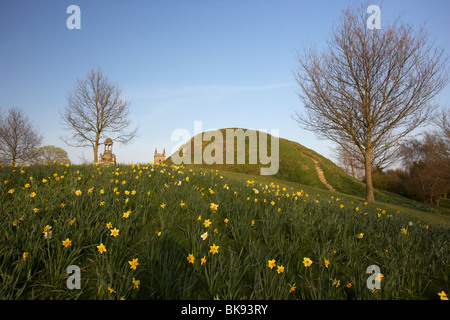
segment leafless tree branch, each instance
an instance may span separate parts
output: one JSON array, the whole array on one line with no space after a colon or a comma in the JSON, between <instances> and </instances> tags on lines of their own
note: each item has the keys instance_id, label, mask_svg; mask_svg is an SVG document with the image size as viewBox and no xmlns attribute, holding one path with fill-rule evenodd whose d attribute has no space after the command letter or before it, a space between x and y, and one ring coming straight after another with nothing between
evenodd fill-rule
<instances>
[{"instance_id":1,"label":"leafless tree branch","mask_svg":"<svg viewBox=\"0 0 450 320\"><path fill-rule=\"evenodd\" d=\"M17 163L28 163L31 161L33 154L33 150L41 144L43 140L42 136L33 124L19 108L11 108L5 117L0 115L0 157L13 165Z\"/></svg>"},{"instance_id":2,"label":"leafless tree branch","mask_svg":"<svg viewBox=\"0 0 450 320\"><path fill-rule=\"evenodd\" d=\"M442 48L436 47L422 27L417 32L409 25L401 23L400 18L388 23L385 19L380 30L369 30L366 26L366 10L369 3L343 11L339 24L333 28L324 51L319 51L312 47L298 53L299 67L295 77L300 88L298 95L303 105L303 112L297 111L292 117L304 128L315 132L319 137L331 140L342 146L354 146L364 161L366 188L366 201L374 202L371 172L374 159L386 161L394 154L399 141L431 119L436 108L433 100L448 83L447 59Z\"/></svg>"},{"instance_id":3,"label":"leafless tree branch","mask_svg":"<svg viewBox=\"0 0 450 320\"><path fill-rule=\"evenodd\" d=\"M137 128L128 131L131 124L129 117L130 113L129 108L130 102L123 98L123 93L119 86L115 83L110 82L100 69L95 70L91 69L84 80L78 79L74 89L67 96L67 106L60 114L63 123L71 135L62 138L65 143L73 147L92 147L94 154L94 162L98 162L98 148L102 140L109 136L114 141L122 143L127 143L137 136Z\"/></svg>"}]
</instances>

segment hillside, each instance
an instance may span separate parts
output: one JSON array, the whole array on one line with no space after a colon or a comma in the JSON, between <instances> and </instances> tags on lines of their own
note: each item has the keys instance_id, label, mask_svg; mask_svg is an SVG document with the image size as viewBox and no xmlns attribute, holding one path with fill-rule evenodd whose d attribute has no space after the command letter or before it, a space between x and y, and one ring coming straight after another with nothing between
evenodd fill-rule
<instances>
[{"instance_id":1,"label":"hillside","mask_svg":"<svg viewBox=\"0 0 450 320\"><path fill-rule=\"evenodd\" d=\"M333 192L272 178L225 171L197 170L182 170L176 166L139 164L111 166L73 165L39 165L16 167L0 167L1 182L0 187L0 299L5 300L184 300L356 300L416 300L446 298L449 291L448 278L450 261L449 226L435 223L421 215L416 218L392 206L364 204L363 200ZM376 288L370 285L367 269L374 264L383 276ZM257 181L270 178L271 184Z\"/></svg>"},{"instance_id":2,"label":"hillside","mask_svg":"<svg viewBox=\"0 0 450 320\"><path fill-rule=\"evenodd\" d=\"M296 142L281 138L279 138L279 168L277 173L271 177L275 178L327 190L327 186L319 179L320 171L322 171L327 183L334 189L340 192L358 196L364 196L365 190L364 184L349 176L340 168L328 159ZM206 164L204 161L200 164L194 164L194 152L191 152L191 164L183 164L187 167L193 168L197 167L207 168L247 174L259 176L261 167L269 167L270 165L262 165L258 156L256 164L249 164L249 139L245 138L245 164L237 164L237 159L236 152L238 143L236 138L234 143L235 157L234 164L226 164L226 140L226 133L227 127L219 130L223 138L223 143L221 151L224 164ZM198 139L202 141L202 154L206 148L206 153L216 157L215 151L211 153L211 147L207 148L215 141L203 141L205 131L195 136L184 145L190 145L194 151L194 140ZM259 131L241 129L245 133L256 133L258 147L259 145ZM267 143L270 156L271 135L267 133ZM172 156L166 160L166 164L173 165ZM240 130L235 128L228 128L229 129Z\"/></svg>"}]
</instances>

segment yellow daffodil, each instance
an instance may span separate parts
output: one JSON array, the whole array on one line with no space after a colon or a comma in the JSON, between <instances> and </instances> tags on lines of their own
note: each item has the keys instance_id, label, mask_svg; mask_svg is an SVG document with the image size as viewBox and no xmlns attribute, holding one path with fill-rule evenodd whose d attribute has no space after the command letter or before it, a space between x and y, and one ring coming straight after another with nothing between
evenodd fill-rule
<instances>
[{"instance_id":1,"label":"yellow daffodil","mask_svg":"<svg viewBox=\"0 0 450 320\"><path fill-rule=\"evenodd\" d=\"M194 264L195 258L193 254L189 254L187 258L188 263L190 263Z\"/></svg>"},{"instance_id":2,"label":"yellow daffodil","mask_svg":"<svg viewBox=\"0 0 450 320\"><path fill-rule=\"evenodd\" d=\"M126 218L128 218L130 215L132 211L131 210L127 210L127 211L123 213L123 217Z\"/></svg>"},{"instance_id":3,"label":"yellow daffodil","mask_svg":"<svg viewBox=\"0 0 450 320\"><path fill-rule=\"evenodd\" d=\"M310 259L306 257L304 257L303 262L304 266L306 267L310 267L312 265L313 261Z\"/></svg>"},{"instance_id":4,"label":"yellow daffodil","mask_svg":"<svg viewBox=\"0 0 450 320\"><path fill-rule=\"evenodd\" d=\"M330 261L326 259L324 259L324 264L327 269L330 263Z\"/></svg>"},{"instance_id":5,"label":"yellow daffodil","mask_svg":"<svg viewBox=\"0 0 450 320\"><path fill-rule=\"evenodd\" d=\"M278 274L283 273L285 268L281 265L279 266L277 266L277 272Z\"/></svg>"},{"instance_id":6,"label":"yellow daffodil","mask_svg":"<svg viewBox=\"0 0 450 320\"><path fill-rule=\"evenodd\" d=\"M101 255L102 253L107 251L106 248L102 242L101 244L97 246L98 250L100 253Z\"/></svg>"},{"instance_id":7,"label":"yellow daffodil","mask_svg":"<svg viewBox=\"0 0 450 320\"><path fill-rule=\"evenodd\" d=\"M140 281L141 280L136 280L133 276L132 281L133 285L133 289L139 289Z\"/></svg>"},{"instance_id":8,"label":"yellow daffodil","mask_svg":"<svg viewBox=\"0 0 450 320\"><path fill-rule=\"evenodd\" d=\"M340 280L334 279L333 280L332 285L336 287L336 288L340 286Z\"/></svg>"},{"instance_id":9,"label":"yellow daffodil","mask_svg":"<svg viewBox=\"0 0 450 320\"><path fill-rule=\"evenodd\" d=\"M68 237L67 239L62 241L62 245L65 247L71 246L72 242Z\"/></svg>"},{"instance_id":10,"label":"yellow daffodil","mask_svg":"<svg viewBox=\"0 0 450 320\"><path fill-rule=\"evenodd\" d=\"M449 300L448 295L443 291L442 291L439 293L437 294L439 295L441 300Z\"/></svg>"},{"instance_id":11,"label":"yellow daffodil","mask_svg":"<svg viewBox=\"0 0 450 320\"><path fill-rule=\"evenodd\" d=\"M115 237L119 235L119 229L115 228L113 230L112 228L110 235Z\"/></svg>"},{"instance_id":12,"label":"yellow daffodil","mask_svg":"<svg viewBox=\"0 0 450 320\"><path fill-rule=\"evenodd\" d=\"M211 252L214 256L214 254L219 252L218 251L219 246L216 246L214 243L213 246L210 246L210 254Z\"/></svg>"},{"instance_id":13,"label":"yellow daffodil","mask_svg":"<svg viewBox=\"0 0 450 320\"><path fill-rule=\"evenodd\" d=\"M271 259L273 260L268 260L268 267L272 269L274 266L275 268L275 259Z\"/></svg>"},{"instance_id":14,"label":"yellow daffodil","mask_svg":"<svg viewBox=\"0 0 450 320\"><path fill-rule=\"evenodd\" d=\"M204 226L207 227L209 227L211 224L210 220L208 219L207 218L204 222Z\"/></svg>"},{"instance_id":15,"label":"yellow daffodil","mask_svg":"<svg viewBox=\"0 0 450 320\"><path fill-rule=\"evenodd\" d=\"M136 268L139 264L138 262L138 258L135 258L130 261L127 262L130 264L130 269L136 270Z\"/></svg>"}]
</instances>

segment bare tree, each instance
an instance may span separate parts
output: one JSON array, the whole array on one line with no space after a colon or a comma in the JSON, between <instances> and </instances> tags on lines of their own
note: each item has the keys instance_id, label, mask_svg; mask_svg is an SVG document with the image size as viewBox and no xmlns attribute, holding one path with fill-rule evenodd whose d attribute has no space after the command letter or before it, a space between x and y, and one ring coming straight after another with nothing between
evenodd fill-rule
<instances>
[{"instance_id":1,"label":"bare tree","mask_svg":"<svg viewBox=\"0 0 450 320\"><path fill-rule=\"evenodd\" d=\"M341 145L336 145L338 146L334 149L334 153L337 160L337 164L349 175L350 175L354 178L358 179L362 179L364 175L364 167L363 163L360 158L358 153L354 150L352 150L352 146L345 146L350 148L345 148Z\"/></svg>"},{"instance_id":2,"label":"bare tree","mask_svg":"<svg viewBox=\"0 0 450 320\"><path fill-rule=\"evenodd\" d=\"M26 163L30 161L33 155L33 150L41 144L44 139L38 130L23 112L17 108L11 108L5 117L0 116L0 158L14 165L19 162Z\"/></svg>"},{"instance_id":3,"label":"bare tree","mask_svg":"<svg viewBox=\"0 0 450 320\"><path fill-rule=\"evenodd\" d=\"M46 164L50 165L55 163L59 164L64 162L66 164L70 162L67 152L62 148L51 145L46 145L35 150L32 161L35 164Z\"/></svg>"},{"instance_id":4,"label":"bare tree","mask_svg":"<svg viewBox=\"0 0 450 320\"><path fill-rule=\"evenodd\" d=\"M366 189L366 201L372 204L375 200L373 192L372 173L373 158L381 154L388 155L400 140L417 128L427 122L435 109L434 98L446 85L448 80L447 59L444 55L444 50L429 42L429 36L422 27L417 32L409 25L402 24L398 18L389 24L385 19L380 29L369 30L366 24L368 4L343 11L339 24L333 28L325 49L321 52L314 48L306 49L303 54L298 53L299 66L296 77L300 89L298 95L304 106L304 113L296 112L293 116L304 128L314 131L319 137L331 140L342 146L352 145L359 151L364 162Z\"/></svg>"},{"instance_id":5,"label":"bare tree","mask_svg":"<svg viewBox=\"0 0 450 320\"><path fill-rule=\"evenodd\" d=\"M348 174L360 180L365 180L365 160L361 152L355 144L338 144L335 149L335 156L338 162L338 165ZM397 144L391 148L387 148L384 150L376 153L372 155L372 173L375 171L383 171L390 166L400 161L399 157L399 146Z\"/></svg>"},{"instance_id":6,"label":"bare tree","mask_svg":"<svg viewBox=\"0 0 450 320\"><path fill-rule=\"evenodd\" d=\"M449 145L450 143L450 109L448 108L443 108L440 113L438 117L436 117L434 121L433 121L437 128L436 132L435 133L443 138Z\"/></svg>"},{"instance_id":7,"label":"bare tree","mask_svg":"<svg viewBox=\"0 0 450 320\"><path fill-rule=\"evenodd\" d=\"M411 139L401 144L401 156L409 175L409 179L406 188L411 195L421 201L439 206L439 201L441 197L446 197L450 188L450 148L448 142L445 137L434 132L435 133L425 133L423 140Z\"/></svg>"},{"instance_id":8,"label":"bare tree","mask_svg":"<svg viewBox=\"0 0 450 320\"><path fill-rule=\"evenodd\" d=\"M62 120L67 129L72 132L72 136L63 138L66 144L73 147L92 147L94 155L94 163L98 162L98 149L101 141L108 137L117 142L123 143L127 143L133 139L136 135L137 129L128 130L131 124L129 118L129 101L123 98L122 91L116 83L112 83L103 73L101 69L91 69L88 73L86 79L82 80L78 79L74 89L68 94L67 99L68 105L60 114Z\"/></svg>"}]
</instances>

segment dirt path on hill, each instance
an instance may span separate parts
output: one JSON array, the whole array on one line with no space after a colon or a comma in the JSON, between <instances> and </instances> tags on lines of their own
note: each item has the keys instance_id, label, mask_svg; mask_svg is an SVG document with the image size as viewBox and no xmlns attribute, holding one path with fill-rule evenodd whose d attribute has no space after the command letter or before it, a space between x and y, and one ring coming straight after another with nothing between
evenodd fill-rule
<instances>
[{"instance_id":1,"label":"dirt path on hill","mask_svg":"<svg viewBox=\"0 0 450 320\"><path fill-rule=\"evenodd\" d=\"M322 169L321 169L318 161L312 158L309 158L313 161L317 172L320 180L330 191L335 191L335 190L327 181L323 173Z\"/></svg>"}]
</instances>

